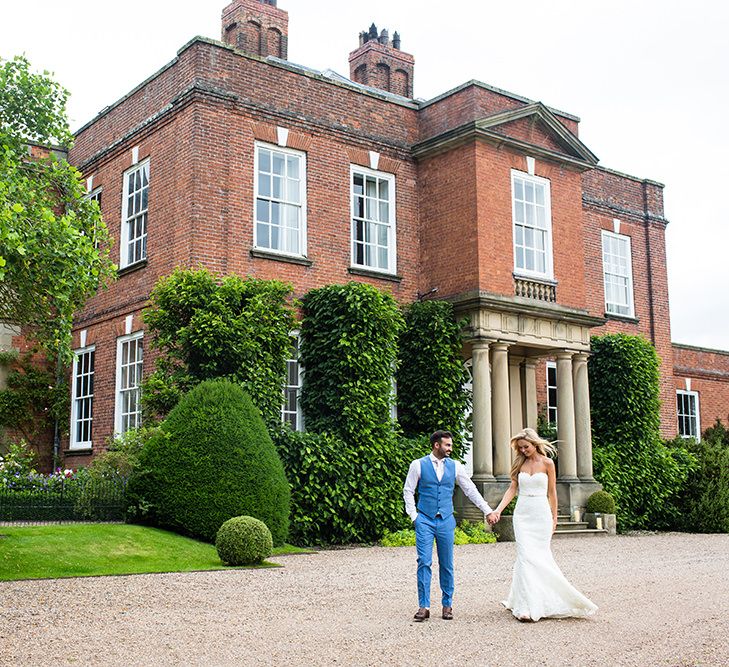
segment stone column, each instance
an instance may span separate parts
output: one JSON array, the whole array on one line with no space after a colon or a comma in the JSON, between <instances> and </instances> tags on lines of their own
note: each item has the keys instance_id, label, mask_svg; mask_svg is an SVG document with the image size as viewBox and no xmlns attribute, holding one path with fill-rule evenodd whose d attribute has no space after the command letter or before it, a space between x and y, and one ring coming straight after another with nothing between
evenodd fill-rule
<instances>
[{"instance_id":1,"label":"stone column","mask_svg":"<svg viewBox=\"0 0 729 667\"><path fill-rule=\"evenodd\" d=\"M511 421L510 416L508 350L508 345L503 343L493 343L492 348L492 408L494 463L494 473L497 479L509 479L511 463L511 457L509 445Z\"/></svg>"},{"instance_id":2,"label":"stone column","mask_svg":"<svg viewBox=\"0 0 729 667\"><path fill-rule=\"evenodd\" d=\"M572 359L573 353L564 351L557 354L557 362L556 366L557 374L558 438L558 456L559 476L561 480L577 480L575 428L574 400L572 366Z\"/></svg>"},{"instance_id":3,"label":"stone column","mask_svg":"<svg viewBox=\"0 0 729 667\"><path fill-rule=\"evenodd\" d=\"M574 392L575 420L575 429L577 453L577 474L580 480L593 481L591 430L588 374L587 363L588 355L584 353L578 353L574 355L572 365Z\"/></svg>"},{"instance_id":4,"label":"stone column","mask_svg":"<svg viewBox=\"0 0 729 667\"><path fill-rule=\"evenodd\" d=\"M538 406L537 399L536 376L536 370L537 360L532 358L526 358L524 364L524 392L525 396L524 423L528 427L536 430L537 426Z\"/></svg>"},{"instance_id":5,"label":"stone column","mask_svg":"<svg viewBox=\"0 0 729 667\"><path fill-rule=\"evenodd\" d=\"M489 341L478 340L473 342L472 351L472 383L473 397L472 414L473 440L472 444L473 464L473 481L480 481L493 480L492 427L491 402L491 375L489 359Z\"/></svg>"},{"instance_id":6,"label":"stone column","mask_svg":"<svg viewBox=\"0 0 729 667\"><path fill-rule=\"evenodd\" d=\"M523 357L509 355L509 368L510 415L511 421L511 427L510 436L524 428L522 405L522 394L521 365L524 359Z\"/></svg>"}]
</instances>

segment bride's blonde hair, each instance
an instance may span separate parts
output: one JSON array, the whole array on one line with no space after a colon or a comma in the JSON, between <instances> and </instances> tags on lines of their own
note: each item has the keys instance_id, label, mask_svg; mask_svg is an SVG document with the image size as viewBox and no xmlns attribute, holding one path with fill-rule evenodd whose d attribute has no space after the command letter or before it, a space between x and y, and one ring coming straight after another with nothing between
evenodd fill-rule
<instances>
[{"instance_id":1,"label":"bride's blonde hair","mask_svg":"<svg viewBox=\"0 0 729 667\"><path fill-rule=\"evenodd\" d=\"M515 454L515 457L511 467L510 473L511 479L516 479L518 473L527 458L519 451L518 442L521 440L525 440L531 443L542 456L547 456L552 457L556 456L556 448L554 444L540 437L534 429L530 428L525 428L514 435L510 441L510 445Z\"/></svg>"}]
</instances>

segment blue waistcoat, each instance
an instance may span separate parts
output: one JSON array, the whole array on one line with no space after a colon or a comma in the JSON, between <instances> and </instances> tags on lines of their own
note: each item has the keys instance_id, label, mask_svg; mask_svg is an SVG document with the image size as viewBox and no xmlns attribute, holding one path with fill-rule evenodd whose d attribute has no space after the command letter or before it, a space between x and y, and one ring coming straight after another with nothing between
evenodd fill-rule
<instances>
[{"instance_id":1,"label":"blue waistcoat","mask_svg":"<svg viewBox=\"0 0 729 667\"><path fill-rule=\"evenodd\" d=\"M442 479L438 481L433 464L429 456L420 459L421 475L418 484L418 499L417 510L432 519L439 513L444 519L450 517L453 513L453 496L456 478L455 473L455 463L449 458L444 459L445 467Z\"/></svg>"}]
</instances>

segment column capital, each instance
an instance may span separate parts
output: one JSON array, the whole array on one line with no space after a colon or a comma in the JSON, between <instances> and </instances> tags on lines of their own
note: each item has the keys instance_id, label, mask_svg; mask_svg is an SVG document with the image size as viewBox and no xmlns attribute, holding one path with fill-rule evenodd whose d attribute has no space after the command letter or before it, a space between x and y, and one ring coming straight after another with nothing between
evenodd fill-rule
<instances>
[{"instance_id":1,"label":"column capital","mask_svg":"<svg viewBox=\"0 0 729 667\"><path fill-rule=\"evenodd\" d=\"M471 340L472 350L489 350L490 346L495 342L492 340L479 338Z\"/></svg>"},{"instance_id":2,"label":"column capital","mask_svg":"<svg viewBox=\"0 0 729 667\"><path fill-rule=\"evenodd\" d=\"M501 351L506 352L510 346L510 344L508 343L503 342L499 341L494 341L491 345L492 349L496 351Z\"/></svg>"},{"instance_id":3,"label":"column capital","mask_svg":"<svg viewBox=\"0 0 729 667\"><path fill-rule=\"evenodd\" d=\"M524 360L524 364L526 368L536 368L537 365L539 361L539 359L534 357L525 357Z\"/></svg>"},{"instance_id":4,"label":"column capital","mask_svg":"<svg viewBox=\"0 0 729 667\"><path fill-rule=\"evenodd\" d=\"M560 351L556 353L555 357L559 360L571 360L576 353L574 351L564 350L560 350Z\"/></svg>"},{"instance_id":5,"label":"column capital","mask_svg":"<svg viewBox=\"0 0 729 667\"><path fill-rule=\"evenodd\" d=\"M574 361L578 362L582 362L586 363L591 355L590 353L586 352L576 352L573 357Z\"/></svg>"},{"instance_id":6,"label":"column capital","mask_svg":"<svg viewBox=\"0 0 729 667\"><path fill-rule=\"evenodd\" d=\"M511 355L509 357L509 365L512 366L517 366L521 365L521 363L525 361L525 356Z\"/></svg>"}]
</instances>

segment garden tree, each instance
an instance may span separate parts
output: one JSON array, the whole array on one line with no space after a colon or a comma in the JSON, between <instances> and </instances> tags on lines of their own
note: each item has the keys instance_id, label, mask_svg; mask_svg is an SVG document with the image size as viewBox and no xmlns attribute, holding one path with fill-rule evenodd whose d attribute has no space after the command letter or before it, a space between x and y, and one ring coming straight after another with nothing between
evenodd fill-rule
<instances>
[{"instance_id":1,"label":"garden tree","mask_svg":"<svg viewBox=\"0 0 729 667\"><path fill-rule=\"evenodd\" d=\"M241 385L250 395L270 426L279 422L286 368L292 345L290 334L294 326L294 311L291 303L291 287L281 282L249 278L244 280L234 274L221 279L204 270L176 269L172 274L159 280L150 295L150 307L145 311L144 318L149 330L153 347L161 351L156 360L156 371L143 382L142 397L148 410L163 416L175 406L182 394L202 381L217 378L226 378Z\"/></svg>"},{"instance_id":2,"label":"garden tree","mask_svg":"<svg viewBox=\"0 0 729 667\"><path fill-rule=\"evenodd\" d=\"M591 338L592 355L588 365L594 450L595 476L615 498L619 525L622 530L632 528L668 528L675 519L669 510L684 487L688 475L694 464L694 458L682 447L667 448L660 437L659 363L655 348L642 337L622 334L610 334Z\"/></svg>"},{"instance_id":3,"label":"garden tree","mask_svg":"<svg viewBox=\"0 0 729 667\"><path fill-rule=\"evenodd\" d=\"M407 469L391 412L393 399L392 381L397 359L397 338L402 325L402 317L395 299L370 285L352 282L345 285L332 285L312 290L302 298L303 316L301 328L301 360L305 369L302 394L302 404L308 433L333 436L344 443L348 455L337 472L337 486L352 493L336 493L339 518L333 532L335 541L368 541L379 538L385 530L400 527L404 516L402 508L402 485ZM322 439L322 443L330 445L332 440ZM302 441L302 446L311 446L311 442Z\"/></svg>"},{"instance_id":4,"label":"garden tree","mask_svg":"<svg viewBox=\"0 0 729 667\"><path fill-rule=\"evenodd\" d=\"M50 352L66 363L72 358L70 333L73 315L112 275L114 267L109 258L109 240L96 203L87 199L80 173L63 158L58 150L29 151L29 144L69 147L72 139L68 126L65 108L68 93L46 73L33 73L27 59L19 56L11 60L0 60L0 320L21 326Z\"/></svg>"},{"instance_id":5,"label":"garden tree","mask_svg":"<svg viewBox=\"0 0 729 667\"><path fill-rule=\"evenodd\" d=\"M182 398L161 425L159 431L144 442L127 488L131 514L135 518L213 543L222 523L233 517L247 515L263 521L271 532L275 546L282 544L287 537L290 497L289 488L282 465L259 411L241 387L227 380L209 380L199 384Z\"/></svg>"},{"instance_id":6,"label":"garden tree","mask_svg":"<svg viewBox=\"0 0 729 667\"><path fill-rule=\"evenodd\" d=\"M405 325L398 340L399 358L397 377L398 420L406 436L414 437L429 434L438 429L449 430L454 436L454 456L462 457L464 453L462 447L465 426L466 412L470 404L470 394L465 388L468 376L463 366L461 328L454 317L452 304L444 301L425 301L412 303L405 311Z\"/></svg>"},{"instance_id":7,"label":"garden tree","mask_svg":"<svg viewBox=\"0 0 729 667\"><path fill-rule=\"evenodd\" d=\"M685 446L696 458L698 463L689 476L685 489L676 504L677 515L681 517L681 528L692 532L720 532L729 533L729 431L718 418L714 425L705 431L700 441L689 438L678 438L670 444Z\"/></svg>"}]
</instances>

